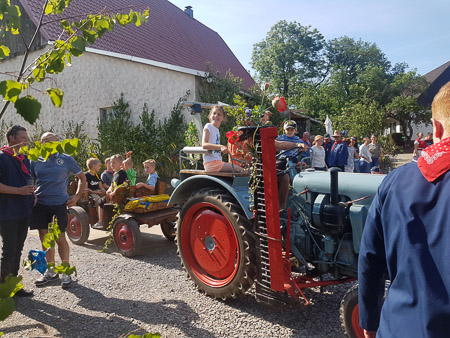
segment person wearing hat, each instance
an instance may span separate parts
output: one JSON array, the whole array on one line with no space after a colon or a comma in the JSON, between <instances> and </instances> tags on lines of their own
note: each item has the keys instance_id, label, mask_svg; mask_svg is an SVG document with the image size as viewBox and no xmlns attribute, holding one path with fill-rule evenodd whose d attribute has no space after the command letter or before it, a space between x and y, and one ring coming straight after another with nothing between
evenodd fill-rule
<instances>
[{"instance_id":1,"label":"person wearing hat","mask_svg":"<svg viewBox=\"0 0 450 338\"><path fill-rule=\"evenodd\" d=\"M284 133L285 134L278 136L277 140L279 141L283 141L295 143L295 144L302 143L301 139L297 136L295 134L297 130L297 126L296 122L292 120L289 120L284 123ZM298 150L294 149L283 153L280 157L282 159L291 156L295 155L297 151ZM298 157L292 158L292 162L297 163L298 161ZM293 148L296 145L292 145Z\"/></svg>"},{"instance_id":2,"label":"person wearing hat","mask_svg":"<svg viewBox=\"0 0 450 338\"><path fill-rule=\"evenodd\" d=\"M58 252L62 262L69 262L70 249L65 234L66 229L68 222L67 207L74 206L83 193L87 191L87 183L85 175L71 155L57 153L49 156L47 160L41 158L36 162L31 162L31 177L36 180L36 189L37 203L33 211L30 229L38 229L40 239L43 243L45 235L48 233L48 224L52 222L53 217L56 216L61 234L56 243L58 247ZM58 277L53 268L49 268L41 278L35 281L36 286L42 286L53 280L57 279ZM75 175L79 180L78 188L76 194L69 197L67 189L70 174ZM46 132L41 137L41 143L58 141L58 136L50 132ZM70 275L62 274L61 286L65 288L70 286L72 281ZM55 250L51 249L46 252L46 257L47 263L55 263Z\"/></svg>"},{"instance_id":3,"label":"person wearing hat","mask_svg":"<svg viewBox=\"0 0 450 338\"><path fill-rule=\"evenodd\" d=\"M344 168L348 161L348 148L346 144L342 140L342 134L338 131L334 131L333 137L335 141L330 151L327 164L329 168L336 167L344 171Z\"/></svg>"}]
</instances>

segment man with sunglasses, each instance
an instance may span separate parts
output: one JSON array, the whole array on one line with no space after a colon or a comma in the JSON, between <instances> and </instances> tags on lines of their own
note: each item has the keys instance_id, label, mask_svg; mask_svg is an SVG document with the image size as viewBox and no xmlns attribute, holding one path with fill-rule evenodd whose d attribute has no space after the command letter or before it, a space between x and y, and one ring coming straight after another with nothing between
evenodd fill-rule
<instances>
[{"instance_id":1,"label":"man with sunglasses","mask_svg":"<svg viewBox=\"0 0 450 338\"><path fill-rule=\"evenodd\" d=\"M35 188L31 183L30 168L30 162L23 154L19 154L20 147L28 144L28 137L26 128L16 125L7 130L6 136L8 144L0 148L0 234L3 242L1 264L0 283L3 283L8 275L17 276L19 271L21 255L25 240L27 236L30 219L35 200L34 192ZM19 297L31 296L33 292L27 291L22 288L15 295Z\"/></svg>"}]
</instances>

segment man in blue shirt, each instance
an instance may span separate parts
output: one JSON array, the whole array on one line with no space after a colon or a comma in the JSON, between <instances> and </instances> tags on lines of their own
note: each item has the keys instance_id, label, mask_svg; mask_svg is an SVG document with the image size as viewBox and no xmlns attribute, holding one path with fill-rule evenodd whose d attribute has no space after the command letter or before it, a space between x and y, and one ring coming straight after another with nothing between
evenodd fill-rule
<instances>
[{"instance_id":1,"label":"man in blue shirt","mask_svg":"<svg viewBox=\"0 0 450 338\"><path fill-rule=\"evenodd\" d=\"M61 231L61 236L57 241L58 251L62 262L69 262L70 249L65 234L68 221L67 211L67 207L74 206L80 197L82 193L87 191L86 177L74 159L70 155L56 153L44 161L41 157L38 162L32 162L31 167L31 176L36 179L36 193L38 201L33 211L31 229L38 229L41 242L43 242L45 236L48 232L48 225L55 215L58 220L58 224ZM75 175L79 180L78 189L75 195L69 197L67 190L68 183L70 175ZM36 286L41 286L58 277L53 269L49 269L41 278L35 281ZM58 141L58 137L54 133L47 132L42 135L41 140L42 143ZM47 250L46 258L48 263L55 263L55 250ZM70 276L63 274L61 285L63 288L71 286L71 280Z\"/></svg>"},{"instance_id":2,"label":"man in blue shirt","mask_svg":"<svg viewBox=\"0 0 450 338\"><path fill-rule=\"evenodd\" d=\"M15 125L7 130L6 136L8 144L0 149L0 234L3 242L1 264L0 283L3 283L8 275L17 276L19 271L21 255L25 240L27 236L28 228L31 214L35 200L34 191L35 187L31 184L30 169L30 164L27 158L22 154L18 154L20 147L25 146L28 142L27 130L19 125ZM19 296L31 296L34 292L21 289L14 295Z\"/></svg>"},{"instance_id":3,"label":"man in blue shirt","mask_svg":"<svg viewBox=\"0 0 450 338\"><path fill-rule=\"evenodd\" d=\"M342 134L338 131L334 131L333 137L335 140L328 157L328 161L327 163L329 168L336 167L344 171L344 168L348 161L348 149L347 144L342 141Z\"/></svg>"},{"instance_id":4,"label":"man in blue shirt","mask_svg":"<svg viewBox=\"0 0 450 338\"><path fill-rule=\"evenodd\" d=\"M292 120L289 120L284 123L284 131L285 133L279 136L278 136L277 140L280 141L292 142L293 143L292 148L296 147L296 143L301 143L301 139L297 136L296 137L295 133L297 129L297 125L296 122ZM283 153L284 154L280 155L280 159L285 158L289 156L292 156L297 153L297 149L293 149L293 150L283 152ZM298 157L294 157L296 158L292 158L293 163L297 163L298 161Z\"/></svg>"},{"instance_id":5,"label":"man in blue shirt","mask_svg":"<svg viewBox=\"0 0 450 338\"><path fill-rule=\"evenodd\" d=\"M448 336L450 329L450 265L448 261L450 254L450 110L450 81L436 95L432 104L434 144L424 150L418 161L409 163L398 168L388 175L381 184L368 212L360 248L358 269L360 324L368 337L441 337ZM386 277L391 281L383 303L385 281Z\"/></svg>"}]
</instances>

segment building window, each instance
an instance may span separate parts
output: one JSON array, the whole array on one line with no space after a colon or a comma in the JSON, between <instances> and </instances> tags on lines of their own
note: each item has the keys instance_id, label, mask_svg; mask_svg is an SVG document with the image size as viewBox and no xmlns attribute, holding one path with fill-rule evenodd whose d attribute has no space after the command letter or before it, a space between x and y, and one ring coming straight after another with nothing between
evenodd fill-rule
<instances>
[{"instance_id":1,"label":"building window","mask_svg":"<svg viewBox=\"0 0 450 338\"><path fill-rule=\"evenodd\" d=\"M104 107L106 108L101 108L99 109L100 113L100 121L107 121L109 117L112 113L113 111L113 107Z\"/></svg>"}]
</instances>

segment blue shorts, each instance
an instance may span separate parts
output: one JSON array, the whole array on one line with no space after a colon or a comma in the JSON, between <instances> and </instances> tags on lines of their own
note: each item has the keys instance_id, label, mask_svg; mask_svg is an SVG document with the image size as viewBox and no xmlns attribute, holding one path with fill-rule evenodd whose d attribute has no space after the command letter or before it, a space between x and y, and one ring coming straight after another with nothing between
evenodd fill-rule
<instances>
[{"instance_id":1,"label":"blue shorts","mask_svg":"<svg viewBox=\"0 0 450 338\"><path fill-rule=\"evenodd\" d=\"M68 210L66 204L58 205L42 205L38 203L34 208L31 218L31 222L30 230L39 229L48 229L48 224L52 222L53 216L56 216L58 225L61 232L65 232L67 227L68 221Z\"/></svg>"}]
</instances>

